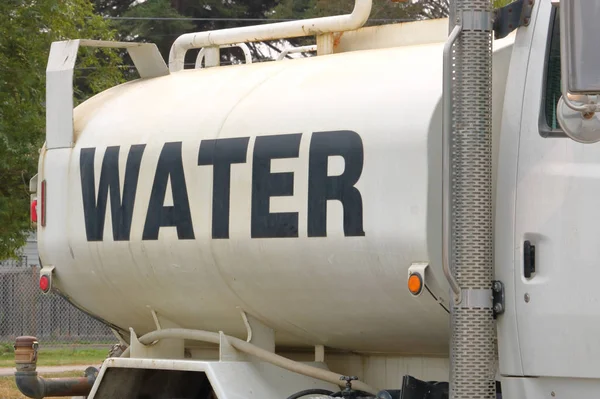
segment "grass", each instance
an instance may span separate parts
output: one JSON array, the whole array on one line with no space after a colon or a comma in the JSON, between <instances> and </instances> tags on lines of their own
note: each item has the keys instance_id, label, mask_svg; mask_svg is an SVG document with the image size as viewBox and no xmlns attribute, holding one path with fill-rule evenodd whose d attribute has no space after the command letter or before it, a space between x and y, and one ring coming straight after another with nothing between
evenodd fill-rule
<instances>
[{"instance_id":1,"label":"grass","mask_svg":"<svg viewBox=\"0 0 600 399\"><path fill-rule=\"evenodd\" d=\"M494 6L494 8L500 8L507 5L511 3L516 0L494 0L493 4Z\"/></svg>"},{"instance_id":2,"label":"grass","mask_svg":"<svg viewBox=\"0 0 600 399\"><path fill-rule=\"evenodd\" d=\"M41 349L38 354L38 366L50 366L73 365L98 365L108 356L108 348L103 349L89 348L69 348L67 349ZM0 354L0 367L14 367L14 353L6 352ZM4 399L4 396L0 395L0 398Z\"/></svg>"},{"instance_id":3,"label":"grass","mask_svg":"<svg viewBox=\"0 0 600 399\"><path fill-rule=\"evenodd\" d=\"M26 399L26 397L21 394L17 388L14 381L14 377L0 377L0 398L5 399ZM66 373L44 374L39 374L42 376L48 378L71 377L79 377L83 376L83 372L64 372ZM66 399L71 399L69 398L63 398Z\"/></svg>"}]
</instances>

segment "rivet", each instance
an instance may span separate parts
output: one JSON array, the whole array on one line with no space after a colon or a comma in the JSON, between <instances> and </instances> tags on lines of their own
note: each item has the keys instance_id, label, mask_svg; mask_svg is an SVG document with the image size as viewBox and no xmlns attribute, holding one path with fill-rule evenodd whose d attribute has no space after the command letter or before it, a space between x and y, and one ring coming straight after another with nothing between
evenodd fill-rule
<instances>
[{"instance_id":1,"label":"rivet","mask_svg":"<svg viewBox=\"0 0 600 399\"><path fill-rule=\"evenodd\" d=\"M493 306L493 310L497 313L501 313L503 309L503 307L501 303L497 303Z\"/></svg>"},{"instance_id":2,"label":"rivet","mask_svg":"<svg viewBox=\"0 0 600 399\"><path fill-rule=\"evenodd\" d=\"M527 292L524 296L524 299L526 303L529 303L530 301L530 296Z\"/></svg>"},{"instance_id":3,"label":"rivet","mask_svg":"<svg viewBox=\"0 0 600 399\"><path fill-rule=\"evenodd\" d=\"M552 391L551 394L552 397L555 397L556 395L554 391Z\"/></svg>"}]
</instances>

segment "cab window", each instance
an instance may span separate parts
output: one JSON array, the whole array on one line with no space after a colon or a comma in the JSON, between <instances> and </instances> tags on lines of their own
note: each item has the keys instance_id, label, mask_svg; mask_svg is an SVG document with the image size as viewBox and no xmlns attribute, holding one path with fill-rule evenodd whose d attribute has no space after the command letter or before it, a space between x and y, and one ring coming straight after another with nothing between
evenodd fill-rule
<instances>
[{"instance_id":1,"label":"cab window","mask_svg":"<svg viewBox=\"0 0 600 399\"><path fill-rule=\"evenodd\" d=\"M542 101L540 124L540 134L545 137L565 137L565 136L557 120L556 109L560 98L562 94L561 89L560 30L559 13L554 7L552 18L550 25L549 42L546 59L546 65Z\"/></svg>"}]
</instances>

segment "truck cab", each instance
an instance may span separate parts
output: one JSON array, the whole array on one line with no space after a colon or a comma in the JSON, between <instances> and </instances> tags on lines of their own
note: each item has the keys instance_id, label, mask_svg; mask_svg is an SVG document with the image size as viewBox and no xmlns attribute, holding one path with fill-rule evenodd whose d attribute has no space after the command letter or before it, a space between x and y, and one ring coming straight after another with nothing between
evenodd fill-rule
<instances>
[{"instance_id":1,"label":"truck cab","mask_svg":"<svg viewBox=\"0 0 600 399\"><path fill-rule=\"evenodd\" d=\"M598 391L598 356L600 349L593 338L600 330L600 321L593 303L596 296L593 282L597 277L598 250L595 243L599 237L594 222L600 215L591 202L600 188L600 181L596 172L600 158L600 148L595 144L578 142L570 138L559 122L559 101L562 96L561 64L565 55L561 53L560 9L547 2L538 2L529 27L518 30L507 81L498 156L494 242L496 279L504 282L506 290L506 313L497 319L500 371L510 381L517 376L534 376L538 378L520 378L522 384L502 384L517 387L507 397L542 397L542 392L560 397L577 395L592 396ZM586 120L578 114L580 122ZM594 116L589 123L596 123Z\"/></svg>"}]
</instances>

